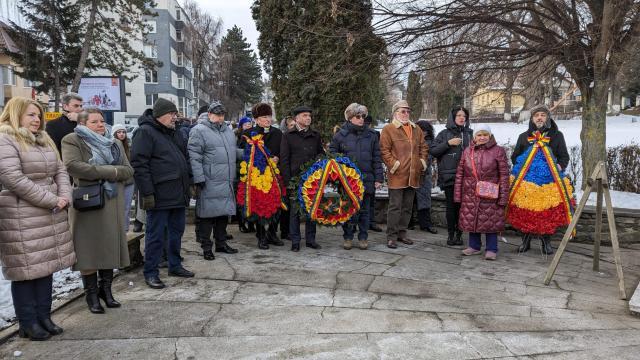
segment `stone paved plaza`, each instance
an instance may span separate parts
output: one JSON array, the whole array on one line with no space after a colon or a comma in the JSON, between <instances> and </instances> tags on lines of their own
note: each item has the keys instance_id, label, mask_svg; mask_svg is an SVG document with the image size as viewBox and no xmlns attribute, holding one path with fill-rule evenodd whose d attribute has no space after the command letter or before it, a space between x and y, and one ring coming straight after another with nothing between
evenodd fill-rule
<instances>
[{"instance_id":1,"label":"stone paved plaza","mask_svg":"<svg viewBox=\"0 0 640 360\"><path fill-rule=\"evenodd\" d=\"M341 230L319 228L320 251L302 247L300 254L289 251L290 243L264 251L257 249L253 234L239 234L235 225L228 227L235 239L230 243L241 251L236 255L217 254L214 261L204 261L190 225L183 244L186 267L196 272L194 279L170 278L161 273L168 286L162 290L151 290L144 284L141 269L120 276L115 283L115 297L124 304L121 309L108 309L105 315L90 314L82 297L54 313L53 317L66 331L46 342L32 342L14 337L0 347L0 358L14 358L14 351L21 351L21 359L409 359L640 359L640 318L630 315L627 302L619 300L610 248L603 248L602 274L591 272L590 246L570 244L551 285L543 286L542 279L550 260L542 258L537 242L528 254L515 254L515 245L501 242L498 260L490 263L478 256L462 258L459 249L445 247L445 236L411 232L417 243L392 250L383 245L384 235L372 233L370 250L342 250ZM640 249L623 249L627 292L631 297L640 277Z\"/></svg>"}]
</instances>

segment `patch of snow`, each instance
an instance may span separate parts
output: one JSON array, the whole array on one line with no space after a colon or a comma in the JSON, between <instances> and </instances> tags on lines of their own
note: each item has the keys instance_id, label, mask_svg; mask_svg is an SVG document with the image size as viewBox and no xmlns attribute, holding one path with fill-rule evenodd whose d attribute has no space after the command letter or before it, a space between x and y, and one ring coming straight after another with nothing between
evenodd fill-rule
<instances>
[{"instance_id":1,"label":"patch of snow","mask_svg":"<svg viewBox=\"0 0 640 360\"><path fill-rule=\"evenodd\" d=\"M634 193L610 190L611 198L612 203L614 208L629 209L635 210L640 209L640 194L636 194ZM597 193L592 191L586 204L592 206L596 206L596 199ZM581 190L576 192L576 200L579 202L583 195L583 191ZM603 209L605 209L606 203L603 195Z\"/></svg>"}]
</instances>

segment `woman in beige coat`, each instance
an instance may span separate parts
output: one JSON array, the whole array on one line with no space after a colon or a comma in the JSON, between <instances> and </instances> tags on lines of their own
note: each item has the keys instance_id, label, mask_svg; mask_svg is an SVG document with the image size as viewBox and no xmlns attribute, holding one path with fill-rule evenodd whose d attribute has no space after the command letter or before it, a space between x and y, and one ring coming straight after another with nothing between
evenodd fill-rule
<instances>
[{"instance_id":1,"label":"woman in beige coat","mask_svg":"<svg viewBox=\"0 0 640 360\"><path fill-rule=\"evenodd\" d=\"M76 260L69 230L67 208L71 198L69 178L61 161L54 143L44 130L43 110L39 103L23 97L13 97L6 105L0 117L0 183L3 189L0 193L0 260L4 277L11 281L12 298L19 325L19 335L34 340L46 340L52 335L60 334L64 330L52 322L50 316L52 300L52 273L72 266Z\"/></svg>"},{"instance_id":2,"label":"woman in beige coat","mask_svg":"<svg viewBox=\"0 0 640 360\"><path fill-rule=\"evenodd\" d=\"M71 209L70 220L75 249L78 260L73 269L81 272L87 303L92 313L105 313L100 303L100 297L109 308L120 307L120 303L113 298L111 288L114 268L121 268L129 265L129 258L126 234L124 230L124 184L132 178L133 170L128 161L122 143L104 135L106 130L103 115L99 109L88 109L78 116L78 125L73 132L62 139L62 156L65 165L76 186L86 186L102 182L104 190L104 207L96 210L82 211Z\"/></svg>"}]
</instances>

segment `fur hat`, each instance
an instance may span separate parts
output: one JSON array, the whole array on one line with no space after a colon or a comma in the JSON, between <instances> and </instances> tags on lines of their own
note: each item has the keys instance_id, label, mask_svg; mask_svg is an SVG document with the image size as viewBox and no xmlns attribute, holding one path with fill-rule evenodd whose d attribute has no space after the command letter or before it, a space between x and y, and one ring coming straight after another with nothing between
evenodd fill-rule
<instances>
[{"instance_id":1,"label":"fur hat","mask_svg":"<svg viewBox=\"0 0 640 360\"><path fill-rule=\"evenodd\" d=\"M482 123L474 126L473 133L474 138L479 132L486 132L492 135L492 132L490 126L486 124Z\"/></svg>"},{"instance_id":2,"label":"fur hat","mask_svg":"<svg viewBox=\"0 0 640 360\"><path fill-rule=\"evenodd\" d=\"M252 114L253 118L257 118L263 116L271 116L273 115L273 111L270 105L265 103L258 103L253 106L251 112L252 110Z\"/></svg>"},{"instance_id":3,"label":"fur hat","mask_svg":"<svg viewBox=\"0 0 640 360\"><path fill-rule=\"evenodd\" d=\"M366 117L368 113L368 109L363 105L356 103L351 103L346 109L344 113L345 119L347 121L348 121L353 117L357 115L362 115Z\"/></svg>"},{"instance_id":4,"label":"fur hat","mask_svg":"<svg viewBox=\"0 0 640 360\"><path fill-rule=\"evenodd\" d=\"M397 110L401 108L405 108L411 110L411 109L407 101L405 100L400 100L393 105L392 109L392 113L395 113Z\"/></svg>"},{"instance_id":5,"label":"fur hat","mask_svg":"<svg viewBox=\"0 0 640 360\"><path fill-rule=\"evenodd\" d=\"M158 98L153 106L152 115L154 118L158 118L168 113L174 112L178 114L178 110L175 104L169 100L162 98Z\"/></svg>"},{"instance_id":6,"label":"fur hat","mask_svg":"<svg viewBox=\"0 0 640 360\"><path fill-rule=\"evenodd\" d=\"M308 112L308 113L312 113L312 109L310 107L304 106L298 106L292 110L292 115L295 116L301 113Z\"/></svg>"}]
</instances>

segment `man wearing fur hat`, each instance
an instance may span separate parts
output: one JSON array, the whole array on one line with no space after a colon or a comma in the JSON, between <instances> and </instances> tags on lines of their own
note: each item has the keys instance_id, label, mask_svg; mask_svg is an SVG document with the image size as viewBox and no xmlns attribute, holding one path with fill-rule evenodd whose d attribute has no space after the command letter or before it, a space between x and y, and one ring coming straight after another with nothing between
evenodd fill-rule
<instances>
[{"instance_id":1,"label":"man wearing fur hat","mask_svg":"<svg viewBox=\"0 0 640 360\"><path fill-rule=\"evenodd\" d=\"M570 183L564 172L570 160L563 134L559 130L547 107L543 105L537 105L531 109L531 116L528 130L520 134L511 158L513 164L512 177L512 189L509 201L507 219L512 226L523 233L522 243L517 251L524 252L530 250L530 242L533 237L539 237L541 241L541 249L544 254L554 254L550 242L550 236L555 232L557 227L567 225L570 221L572 209L571 199L572 191Z\"/></svg>"},{"instance_id":2,"label":"man wearing fur hat","mask_svg":"<svg viewBox=\"0 0 640 360\"><path fill-rule=\"evenodd\" d=\"M387 247L392 248L397 248L396 240L409 245L414 243L407 236L407 229L411 214L416 189L420 187L423 174L427 168L428 147L421 129L414 123L410 121L411 110L405 99L394 104L392 109L393 115L393 121L382 129L380 141L380 151L387 170L389 201L387 221Z\"/></svg>"},{"instance_id":3,"label":"man wearing fur hat","mask_svg":"<svg viewBox=\"0 0 640 360\"><path fill-rule=\"evenodd\" d=\"M279 129L271 126L273 113L271 106L265 103L258 103L252 107L252 113L256 125L243 131L239 146L244 149L247 144L246 138L250 137L257 134L263 134L264 147L267 149L272 160L277 164L280 157L280 147L283 134ZM276 216L270 219L268 227L259 223L256 224L256 235L258 242L258 247L264 250L269 248L269 244L277 246L284 246L283 242L277 235L277 229L280 218Z\"/></svg>"},{"instance_id":4,"label":"man wearing fur hat","mask_svg":"<svg viewBox=\"0 0 640 360\"><path fill-rule=\"evenodd\" d=\"M151 109L147 109L138 120L139 126L133 137L131 152L131 164L135 171L134 176L141 199L141 208L146 211L145 252L144 277L148 286L157 289L164 288L165 284L159 278L158 265L161 259L165 231L168 235L168 254L169 276L194 277L194 273L182 268L180 255L181 241L185 228L185 214L190 198L190 170L187 151L183 138L176 130L176 124L178 111L174 103L164 98L159 98Z\"/></svg>"}]
</instances>

